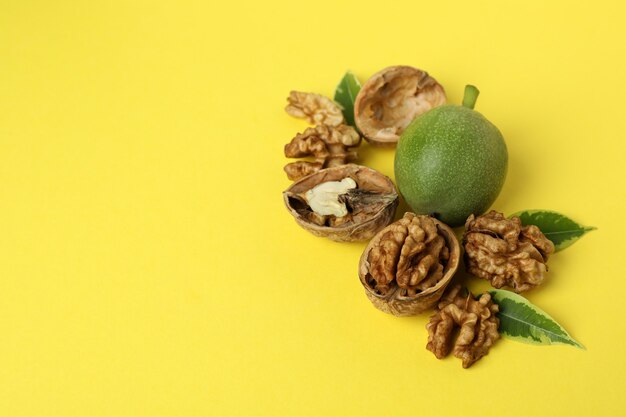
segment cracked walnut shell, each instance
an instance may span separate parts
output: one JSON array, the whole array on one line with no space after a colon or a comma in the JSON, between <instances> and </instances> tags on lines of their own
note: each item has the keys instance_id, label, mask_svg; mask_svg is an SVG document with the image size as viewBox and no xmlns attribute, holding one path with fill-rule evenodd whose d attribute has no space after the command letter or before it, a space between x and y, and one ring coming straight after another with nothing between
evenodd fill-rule
<instances>
[{"instance_id":1,"label":"cracked walnut shell","mask_svg":"<svg viewBox=\"0 0 626 417\"><path fill-rule=\"evenodd\" d=\"M353 164L348 164L320 170L293 183L283 194L284 204L300 226L317 236L327 237L334 241L347 242L368 240L392 221L398 202L398 194L392 181L381 173L369 168ZM324 206L332 209L327 213L314 211L315 206ZM332 185L325 190L314 192L327 185ZM321 201L308 201L307 198L314 198Z\"/></svg>"},{"instance_id":2,"label":"cracked walnut shell","mask_svg":"<svg viewBox=\"0 0 626 417\"><path fill-rule=\"evenodd\" d=\"M437 358L441 359L449 354L451 349L455 357L462 359L462 368L468 368L475 362L488 353L489 349L499 337L498 329L499 321L496 315L499 306L493 302L489 293L484 293L477 299L468 291L465 295L460 286L456 285L444 295L426 327L429 334L427 349L434 353ZM453 331L456 326L460 328L458 335L453 341Z\"/></svg>"},{"instance_id":3,"label":"cracked walnut shell","mask_svg":"<svg viewBox=\"0 0 626 417\"><path fill-rule=\"evenodd\" d=\"M550 254L554 253L554 244L546 238L537 226L531 225L522 227L519 217L512 216L509 220L502 214L495 211L490 212L476 218L472 214L466 221L463 243L465 250L465 261L468 272L476 276L490 281L493 287L498 288L505 286L512 287L516 293L520 293L531 289L541 284L544 280L548 269L546 263Z\"/></svg>"},{"instance_id":4,"label":"cracked walnut shell","mask_svg":"<svg viewBox=\"0 0 626 417\"><path fill-rule=\"evenodd\" d=\"M400 135L413 119L433 108L446 103L446 96L443 87L425 71L408 66L393 66L384 69L372 76L362 87L355 100L355 121L358 128L368 141L375 145L388 146L395 146Z\"/></svg>"},{"instance_id":5,"label":"cracked walnut shell","mask_svg":"<svg viewBox=\"0 0 626 417\"><path fill-rule=\"evenodd\" d=\"M361 256L359 267L359 277L368 298L376 308L396 316L408 316L417 314L430 308L437 303L458 267L460 255L460 247L454 232L445 224L429 216L405 213L404 217L381 230L370 242Z\"/></svg>"},{"instance_id":6,"label":"cracked walnut shell","mask_svg":"<svg viewBox=\"0 0 626 417\"><path fill-rule=\"evenodd\" d=\"M284 168L289 180L297 180L325 168L344 165L357 159L358 154L350 148L360 145L361 137L356 130L350 126L342 124L336 127L323 125L308 128L302 133L297 134L284 148L285 156L291 158L313 157L315 161L298 161L287 164Z\"/></svg>"}]
</instances>

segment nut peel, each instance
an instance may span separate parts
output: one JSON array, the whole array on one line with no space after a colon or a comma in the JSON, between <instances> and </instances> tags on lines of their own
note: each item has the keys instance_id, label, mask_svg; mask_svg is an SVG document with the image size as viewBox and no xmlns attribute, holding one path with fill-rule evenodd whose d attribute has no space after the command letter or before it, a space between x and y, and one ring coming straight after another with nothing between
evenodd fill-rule
<instances>
[{"instance_id":1,"label":"nut peel","mask_svg":"<svg viewBox=\"0 0 626 417\"><path fill-rule=\"evenodd\" d=\"M395 146L400 135L413 119L423 113L435 107L446 103L446 96L443 87L432 77L427 72L408 66L393 66L384 69L373 75L363 86L355 99L355 121L358 128L368 141L374 145L387 146Z\"/></svg>"}]
</instances>

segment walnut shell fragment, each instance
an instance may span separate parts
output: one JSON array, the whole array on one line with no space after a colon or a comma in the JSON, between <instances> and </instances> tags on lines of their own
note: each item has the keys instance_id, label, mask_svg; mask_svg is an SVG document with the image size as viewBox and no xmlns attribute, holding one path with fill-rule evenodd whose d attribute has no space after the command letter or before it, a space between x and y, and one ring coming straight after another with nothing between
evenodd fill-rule
<instances>
[{"instance_id":1,"label":"walnut shell fragment","mask_svg":"<svg viewBox=\"0 0 626 417\"><path fill-rule=\"evenodd\" d=\"M462 291L461 286L457 285L447 292L439 303L437 308L426 327L429 334L427 349L434 353L437 358L441 359L449 354L451 349L455 357L462 359L462 368L468 368L475 362L488 353L489 349L499 337L498 329L499 321L496 314L499 310L498 305L493 302L489 293L484 293L477 299L469 292ZM452 340L455 326L460 328L457 338Z\"/></svg>"},{"instance_id":2,"label":"walnut shell fragment","mask_svg":"<svg viewBox=\"0 0 626 417\"><path fill-rule=\"evenodd\" d=\"M463 243L465 250L465 260L467 271L476 276L490 281L493 287L498 288L505 286L512 287L516 293L520 293L531 289L541 284L544 280L548 269L546 263L549 257L554 251L554 244L546 238L537 226L531 225L522 227L521 220L515 216L508 219L502 214L492 210L488 213L475 218L472 214L467 220L465 226L466 230L463 237Z\"/></svg>"},{"instance_id":3,"label":"walnut shell fragment","mask_svg":"<svg viewBox=\"0 0 626 417\"><path fill-rule=\"evenodd\" d=\"M395 146L400 135L413 119L431 109L446 103L446 96L443 87L425 71L409 66L393 66L384 69L372 76L362 87L355 100L355 122L360 131L371 144L383 146Z\"/></svg>"},{"instance_id":4,"label":"walnut shell fragment","mask_svg":"<svg viewBox=\"0 0 626 417\"><path fill-rule=\"evenodd\" d=\"M284 202L288 210L300 226L317 236L326 237L332 240L343 242L364 241L369 239L392 221L398 202L398 195L394 185L390 179L377 171L366 167L353 164L348 164L320 170L293 183L283 194ZM319 186L330 182L345 183L354 183L354 187L348 186L343 194L334 196L334 201L323 201L322 204L346 207L347 214L340 216L316 212L311 207L311 203L307 199L307 193Z\"/></svg>"},{"instance_id":5,"label":"walnut shell fragment","mask_svg":"<svg viewBox=\"0 0 626 417\"><path fill-rule=\"evenodd\" d=\"M452 229L438 220L429 216L405 213L404 217L381 230L370 242L361 256L359 267L359 277L368 298L376 308L396 316L408 316L417 314L434 306L440 298L458 268L460 253L460 245Z\"/></svg>"}]
</instances>

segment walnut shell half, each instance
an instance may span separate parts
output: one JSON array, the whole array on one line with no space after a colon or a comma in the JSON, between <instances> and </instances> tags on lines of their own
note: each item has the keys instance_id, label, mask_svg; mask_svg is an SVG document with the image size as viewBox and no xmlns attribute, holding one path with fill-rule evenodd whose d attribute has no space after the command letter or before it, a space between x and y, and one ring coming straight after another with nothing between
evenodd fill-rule
<instances>
[{"instance_id":1,"label":"walnut shell half","mask_svg":"<svg viewBox=\"0 0 626 417\"><path fill-rule=\"evenodd\" d=\"M355 121L358 128L368 141L374 145L387 146L395 146L400 135L413 119L419 115L435 107L446 103L446 96L443 87L425 71L408 66L393 66L384 69L373 75L363 86L355 99Z\"/></svg>"},{"instance_id":2,"label":"walnut shell half","mask_svg":"<svg viewBox=\"0 0 626 417\"><path fill-rule=\"evenodd\" d=\"M458 267L460 256L460 246L455 234L449 226L432 217L410 213L405 213L404 217L381 230L370 242L362 254L359 264L359 277L368 298L377 309L396 316L408 316L415 315L433 307L442 296ZM410 278L406 279L407 272Z\"/></svg>"},{"instance_id":3,"label":"walnut shell half","mask_svg":"<svg viewBox=\"0 0 626 417\"><path fill-rule=\"evenodd\" d=\"M353 164L348 164L320 170L293 183L283 194L284 202L289 212L300 226L317 236L326 237L332 240L342 242L364 241L369 239L392 221L398 202L398 194L392 181L384 175L370 168ZM332 215L321 215L313 210L306 199L307 192L322 184L334 181L341 181L347 178L352 179L357 186L344 195L339 195L339 201L347 207L348 214L340 217Z\"/></svg>"}]
</instances>

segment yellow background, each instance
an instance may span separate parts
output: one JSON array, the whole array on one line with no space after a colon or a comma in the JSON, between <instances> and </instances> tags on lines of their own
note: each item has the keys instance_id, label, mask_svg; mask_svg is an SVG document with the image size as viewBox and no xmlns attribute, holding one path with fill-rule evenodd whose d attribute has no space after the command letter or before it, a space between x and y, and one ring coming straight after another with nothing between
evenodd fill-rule
<instances>
[{"instance_id":1,"label":"yellow background","mask_svg":"<svg viewBox=\"0 0 626 417\"><path fill-rule=\"evenodd\" d=\"M626 415L624 294L625 184L626 8L618 1L367 2L227 1L4 1L0 9L0 411L3 416L502 416L613 416ZM425 348L427 315L398 319L375 310L365 298L355 271L364 244L341 244L314 237L298 227L282 205L281 192L290 184L283 172L282 146L307 124L289 117L282 111L291 88L330 95L345 70L351 68L362 81L379 69L396 63L423 67L445 86L450 102L460 102L464 85L472 82L482 90L476 107L503 131L510 151L509 175L495 208L506 213L529 208L549 208L599 229L550 260L549 281L526 296L554 317L588 348L528 346L504 338L469 371L456 358L438 361ZM392 176L393 151L362 146L361 162ZM474 291L487 289L486 281L464 278Z\"/></svg>"}]
</instances>

